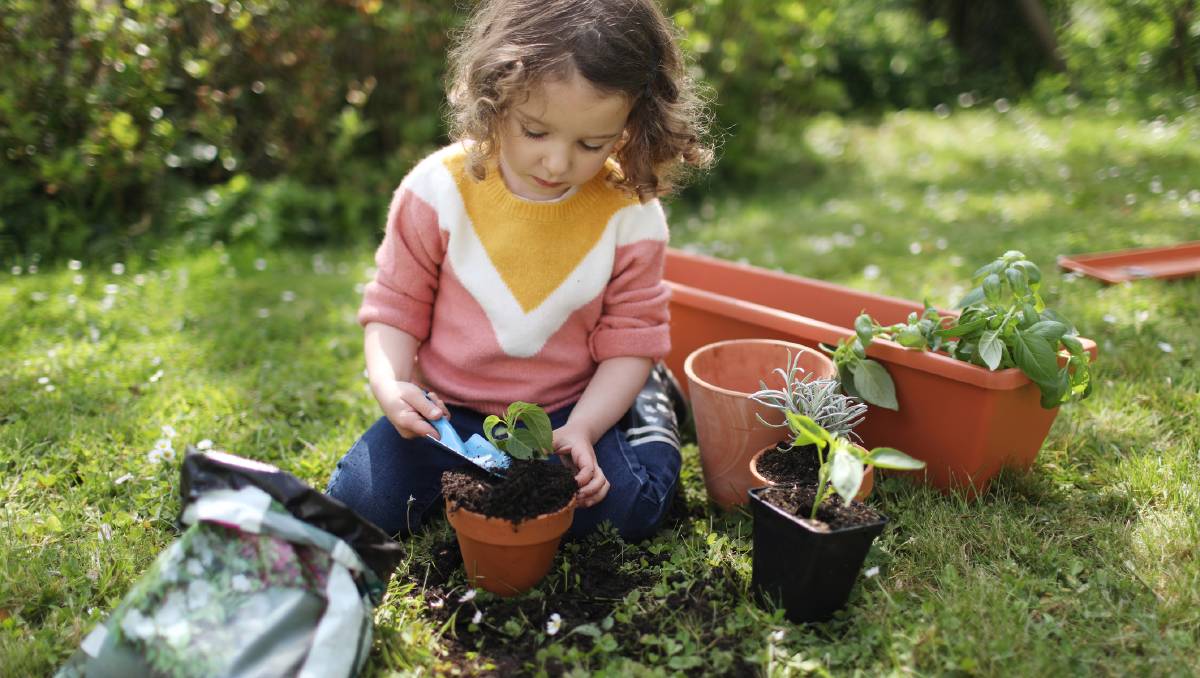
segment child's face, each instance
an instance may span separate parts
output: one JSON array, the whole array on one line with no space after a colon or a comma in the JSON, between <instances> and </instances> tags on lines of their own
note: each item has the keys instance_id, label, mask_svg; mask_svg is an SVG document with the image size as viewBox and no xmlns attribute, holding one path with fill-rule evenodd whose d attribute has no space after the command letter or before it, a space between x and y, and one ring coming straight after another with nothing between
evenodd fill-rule
<instances>
[{"instance_id":1,"label":"child's face","mask_svg":"<svg viewBox=\"0 0 1200 678\"><path fill-rule=\"evenodd\" d=\"M621 139L632 105L624 95L600 92L576 72L567 78L549 81L534 89L527 100L511 109L502 123L499 153L502 174L508 188L517 195L532 200L556 199L573 186L584 184L596 175Z\"/></svg>"}]
</instances>

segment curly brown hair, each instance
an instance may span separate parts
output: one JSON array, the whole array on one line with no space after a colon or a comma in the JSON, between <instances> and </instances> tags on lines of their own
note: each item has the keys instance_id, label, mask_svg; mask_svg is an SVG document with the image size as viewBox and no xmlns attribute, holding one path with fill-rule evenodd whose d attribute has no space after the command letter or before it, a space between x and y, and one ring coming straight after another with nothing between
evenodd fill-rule
<instances>
[{"instance_id":1,"label":"curly brown hair","mask_svg":"<svg viewBox=\"0 0 1200 678\"><path fill-rule=\"evenodd\" d=\"M482 179L498 149L500 124L511 107L521 103L538 84L550 79L568 77L574 69L601 92L624 94L632 103L624 142L613 155L621 171L611 173L608 180L644 201L671 192L685 169L708 167L714 156L706 138L710 115L696 83L688 76L684 57L677 44L675 29L653 0L483 0L459 35L450 56L448 86L451 138L476 142L468 146L468 167L475 179Z\"/></svg>"}]
</instances>

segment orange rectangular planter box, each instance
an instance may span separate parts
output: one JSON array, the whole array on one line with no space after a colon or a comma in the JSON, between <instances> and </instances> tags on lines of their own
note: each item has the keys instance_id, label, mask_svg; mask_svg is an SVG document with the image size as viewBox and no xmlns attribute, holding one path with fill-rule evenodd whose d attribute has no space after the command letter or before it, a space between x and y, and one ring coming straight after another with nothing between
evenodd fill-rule
<instances>
[{"instance_id":1,"label":"orange rectangular planter box","mask_svg":"<svg viewBox=\"0 0 1200 678\"><path fill-rule=\"evenodd\" d=\"M865 422L856 429L866 447L892 446L928 463L926 469L913 475L942 490L961 488L982 492L1002 467L1028 468L1036 457L1058 411L1042 409L1038 387L1015 368L993 372L942 354L905 349L894 342L876 339L869 348L868 355L884 364L895 382L899 411L870 406ZM670 249L667 255L665 278L672 291L671 310L672 351L666 362L676 375L683 375L683 362L692 351L711 342L742 338L777 338L815 347L821 343L835 345L840 339L853 336L853 320L864 310L884 325L903 321L910 312L924 310L920 303L858 291L833 284ZM1095 342L1080 338L1086 349L1095 357Z\"/></svg>"}]
</instances>

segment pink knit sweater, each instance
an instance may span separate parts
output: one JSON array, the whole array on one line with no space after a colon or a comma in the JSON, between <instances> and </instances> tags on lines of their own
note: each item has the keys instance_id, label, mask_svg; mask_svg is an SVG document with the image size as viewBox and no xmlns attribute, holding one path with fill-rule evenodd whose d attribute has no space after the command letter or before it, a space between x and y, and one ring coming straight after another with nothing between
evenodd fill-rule
<instances>
[{"instance_id":1,"label":"pink knit sweater","mask_svg":"<svg viewBox=\"0 0 1200 678\"><path fill-rule=\"evenodd\" d=\"M377 275L366 287L358 317L359 323L381 322L407 332L422 342L418 352L418 379L447 402L500 415L511 401L537 402L549 411L577 401L601 361L617 356L664 357L669 351L668 290L661 280L668 229L658 200L642 203L607 184L604 171L561 202L535 203L511 194L494 168L479 182L466 175L464 148L454 144L426 158L406 177L393 196L383 241L376 253Z\"/></svg>"}]
</instances>

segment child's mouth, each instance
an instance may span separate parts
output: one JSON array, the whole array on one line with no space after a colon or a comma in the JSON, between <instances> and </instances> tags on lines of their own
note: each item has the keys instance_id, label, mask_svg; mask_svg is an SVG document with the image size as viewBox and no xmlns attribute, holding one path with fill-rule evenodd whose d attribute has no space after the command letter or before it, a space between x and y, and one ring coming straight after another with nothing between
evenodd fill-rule
<instances>
[{"instance_id":1,"label":"child's mouth","mask_svg":"<svg viewBox=\"0 0 1200 678\"><path fill-rule=\"evenodd\" d=\"M540 186L546 188L556 188L561 186L566 182L550 182L540 179L539 177L533 176L534 181Z\"/></svg>"}]
</instances>

